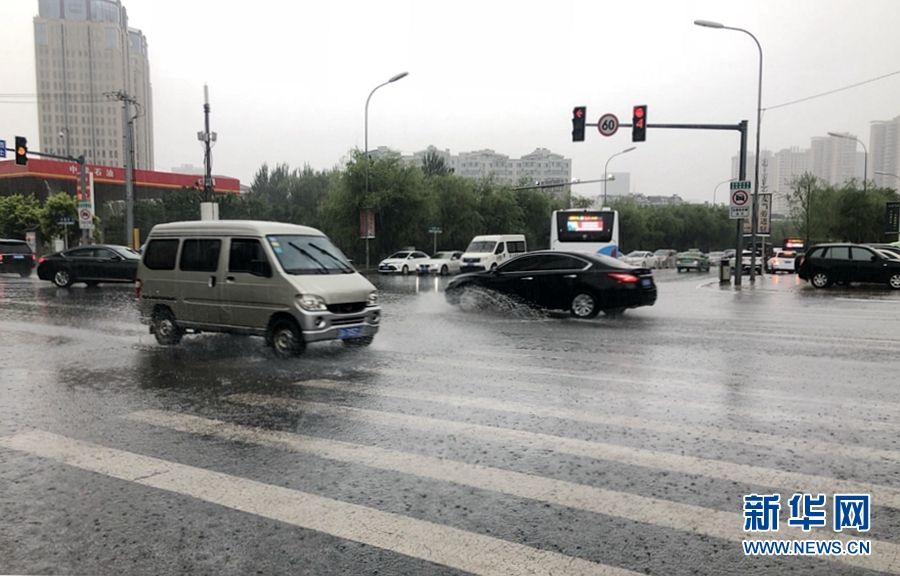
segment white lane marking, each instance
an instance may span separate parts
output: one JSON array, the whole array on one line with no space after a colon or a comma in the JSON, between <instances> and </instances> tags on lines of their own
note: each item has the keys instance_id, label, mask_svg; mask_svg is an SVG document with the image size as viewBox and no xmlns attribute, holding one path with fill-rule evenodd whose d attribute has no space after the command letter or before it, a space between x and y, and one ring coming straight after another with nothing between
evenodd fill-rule
<instances>
[{"instance_id":1,"label":"white lane marking","mask_svg":"<svg viewBox=\"0 0 900 576\"><path fill-rule=\"evenodd\" d=\"M275 398L258 394L238 394L225 397L228 401L267 408L346 419L395 428L404 428L440 434L465 436L475 440L568 454L588 458L613 461L626 464L761 486L787 489L795 492L816 494L827 493L870 494L873 502L877 505L900 509L900 489L873 484L707 459L518 430L387 412L330 405L291 399Z\"/></svg>"},{"instance_id":2,"label":"white lane marking","mask_svg":"<svg viewBox=\"0 0 900 576\"><path fill-rule=\"evenodd\" d=\"M803 403L786 403L792 411L786 411L777 406L767 404L763 412L758 407L725 405L718 403L649 393L645 390L641 391L642 396L638 399L635 394L626 390L612 388L592 389L576 387L577 396L609 401L608 396L615 396L631 401L639 400L642 405L670 408L681 405L689 408L694 412L724 413L728 415L739 415L748 419L764 423L770 422L761 420L759 416L767 416L776 421L798 421L814 423L817 428L830 424L836 425L843 429L851 428L860 430L897 432L898 426L892 414L884 420L865 421L857 418L847 419L844 412L846 404L835 405L832 399L833 408L840 411L833 415L833 423L824 411L814 414L804 414L792 409ZM496 378L483 378L466 374L466 383L499 389L505 393L506 388L512 386L519 391L546 395L559 386ZM426 378L437 383L444 374L435 372L406 369L377 368L377 375ZM658 382L648 379L582 376L586 380L597 382L621 383L652 386L665 389L669 381ZM675 385L673 390L684 389L697 391L688 385L681 386ZM579 378L578 374L569 374L569 387L573 378ZM529 374L535 373L528 369Z\"/></svg>"},{"instance_id":3,"label":"white lane marking","mask_svg":"<svg viewBox=\"0 0 900 576\"><path fill-rule=\"evenodd\" d=\"M125 415L127 419L184 432L296 452L307 453L323 458L356 464L515 496L702 535L739 542L749 538L768 539L789 539L785 533L761 533L758 537L743 531L744 517L739 514L620 492L527 474L439 458L293 433L263 430L195 416L154 410L149 410ZM825 557L853 565L895 574L900 573L900 567L895 568L886 559L900 558L900 545L874 540L872 556ZM822 529L801 536L798 528L796 537L806 539L836 538L846 542L857 539L847 534L835 533Z\"/></svg>"},{"instance_id":4,"label":"white lane marking","mask_svg":"<svg viewBox=\"0 0 900 576\"><path fill-rule=\"evenodd\" d=\"M694 393L719 393L722 389L721 383L700 381L696 379L686 380L667 378L659 381L647 376L633 377L624 375L606 376L599 376L595 374L580 374L565 370L516 365L500 365L496 363L481 363L461 362L439 358L416 358L416 365L431 364L456 368L471 368L481 371L486 370L513 373L525 371L530 375L540 375L556 377L558 382L569 382L573 379L594 382L628 383L638 386L643 390L649 387L661 388L667 390L684 390ZM892 417L900 408L900 403L882 399L872 400L861 399L857 396L837 398L816 393L806 395L786 394L774 389L741 390L737 395L765 400L767 407L776 398L792 405L792 413L799 406L810 404L823 404L830 407L839 399L842 408L851 405L858 405L868 411L883 410L886 416Z\"/></svg>"},{"instance_id":5,"label":"white lane marking","mask_svg":"<svg viewBox=\"0 0 900 576\"><path fill-rule=\"evenodd\" d=\"M188 496L236 510L316 531L483 576L517 576L525 573L546 575L565 574L608 576L638 576L634 572L466 531L247 479L110 448L41 431L0 438L0 446L55 460L71 466L139 484Z\"/></svg>"},{"instance_id":6,"label":"white lane marking","mask_svg":"<svg viewBox=\"0 0 900 576\"><path fill-rule=\"evenodd\" d=\"M825 442L746 431L725 430L720 427L701 424L675 424L658 420L614 414L598 414L569 408L527 404L490 398L439 394L408 389L394 389L328 380L297 381L296 385L350 393L437 403L462 407L496 411L604 425L619 426L634 429L640 429L663 433L682 435L695 440L740 443L800 452L810 451L833 455L838 454L848 458L881 462L892 462L900 464L900 452L861 446L847 446L832 442Z\"/></svg>"}]
</instances>

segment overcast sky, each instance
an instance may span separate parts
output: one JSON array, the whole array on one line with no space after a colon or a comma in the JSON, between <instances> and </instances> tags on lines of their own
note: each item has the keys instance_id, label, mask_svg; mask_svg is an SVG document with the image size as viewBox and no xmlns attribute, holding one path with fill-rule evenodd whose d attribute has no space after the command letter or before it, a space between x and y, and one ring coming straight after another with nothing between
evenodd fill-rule
<instances>
[{"instance_id":1,"label":"overcast sky","mask_svg":"<svg viewBox=\"0 0 900 576\"><path fill-rule=\"evenodd\" d=\"M182 0L125 0L130 25L143 31L148 40L153 92L156 170L168 171L182 164L203 165L203 154L195 133L203 128L203 84L209 84L212 130L218 133L213 172L237 177L247 185L263 163L327 169L343 162L352 148L364 149L366 99L372 89L397 73L408 70L408 77L377 90L369 104L368 147L387 146L406 154L434 145L455 154L488 148L515 158L543 147L572 159L573 179L598 179L611 155L632 146L629 128L607 138L588 127L585 142L571 142L571 108L586 105L589 123L610 112L629 123L633 104L648 104L648 123L750 124L749 149L754 151L759 53L751 37L741 32L695 27L694 19L714 20L753 33L763 48L763 109L900 71L900 0L607 0L535 2L478 0L474 2L257 0L253 2ZM648 129L646 143L610 161L609 171L630 172L634 193L678 195L690 201L710 201L716 184L731 177L731 159L740 145L737 132ZM900 117L900 74L850 90L762 113L762 149L808 148L811 137L847 131L868 144L870 121ZM39 141L35 97L27 104L13 103L12 94L35 94L33 22L38 0L0 0L0 35L5 47L0 79L0 137L10 142L15 134ZM600 184L586 184L573 189L583 196L601 194Z\"/></svg>"}]
</instances>

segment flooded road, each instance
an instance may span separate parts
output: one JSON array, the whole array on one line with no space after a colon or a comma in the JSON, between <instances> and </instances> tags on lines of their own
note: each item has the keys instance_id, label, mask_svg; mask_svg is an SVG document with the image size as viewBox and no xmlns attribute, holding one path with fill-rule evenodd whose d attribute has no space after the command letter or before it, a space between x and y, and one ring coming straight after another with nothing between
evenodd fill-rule
<instances>
[{"instance_id":1,"label":"flooded road","mask_svg":"<svg viewBox=\"0 0 900 576\"><path fill-rule=\"evenodd\" d=\"M656 271L659 293L656 305L588 321L506 305L450 307L444 300L442 278L375 277L384 310L381 329L370 348L349 349L336 342L311 344L301 359L278 360L259 338L212 334L188 335L178 347L165 348L139 323L132 286L58 289L36 278L0 278L0 573L433 574L900 574L900 471L898 369L900 293L876 285L815 290L792 275L766 276L737 290L708 274ZM840 541L838 553L745 554L745 541ZM836 532L837 495L869 495L868 528L853 522ZM760 530L746 496L779 495L775 530ZM826 523L806 531L790 520L818 519L821 511ZM853 543L869 542L870 554L847 553ZM796 511L789 502L796 493L805 497Z\"/></svg>"}]
</instances>

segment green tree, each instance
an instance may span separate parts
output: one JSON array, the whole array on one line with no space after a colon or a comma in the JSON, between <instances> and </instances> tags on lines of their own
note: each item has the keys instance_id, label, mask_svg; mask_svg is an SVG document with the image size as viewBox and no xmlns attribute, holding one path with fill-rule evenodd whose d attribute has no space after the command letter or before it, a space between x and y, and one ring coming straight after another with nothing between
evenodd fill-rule
<instances>
[{"instance_id":1,"label":"green tree","mask_svg":"<svg viewBox=\"0 0 900 576\"><path fill-rule=\"evenodd\" d=\"M68 236L67 240L70 245L75 243L81 232L79 228L71 225L66 227L58 224L59 219L65 217L70 218L74 221L78 222L76 198L63 192L48 197L39 216L39 220L42 237L48 241L53 238Z\"/></svg>"},{"instance_id":2,"label":"green tree","mask_svg":"<svg viewBox=\"0 0 900 576\"><path fill-rule=\"evenodd\" d=\"M0 237L24 239L26 231L36 230L40 225L40 216L41 210L40 203L32 193L27 196L20 194L14 194L10 196L0 197Z\"/></svg>"},{"instance_id":3,"label":"green tree","mask_svg":"<svg viewBox=\"0 0 900 576\"><path fill-rule=\"evenodd\" d=\"M790 212L790 217L804 239L804 244L808 247L811 243L811 239L824 236L825 228L825 220L824 216L826 212L824 204L825 194L817 178L812 174L808 172L790 179L788 184L790 189L786 197Z\"/></svg>"},{"instance_id":4,"label":"green tree","mask_svg":"<svg viewBox=\"0 0 900 576\"><path fill-rule=\"evenodd\" d=\"M446 164L445 159L437 153L436 149L429 147L424 156L422 162L422 169L426 177L431 177L438 176L440 177L448 175L452 170L447 167Z\"/></svg>"},{"instance_id":5,"label":"green tree","mask_svg":"<svg viewBox=\"0 0 900 576\"><path fill-rule=\"evenodd\" d=\"M834 197L834 209L828 230L831 238L857 243L876 242L881 242L885 240L884 227L885 206L887 202L896 200L897 194L893 190L885 188L868 188L862 189L857 187L858 183L854 180L833 191Z\"/></svg>"}]
</instances>

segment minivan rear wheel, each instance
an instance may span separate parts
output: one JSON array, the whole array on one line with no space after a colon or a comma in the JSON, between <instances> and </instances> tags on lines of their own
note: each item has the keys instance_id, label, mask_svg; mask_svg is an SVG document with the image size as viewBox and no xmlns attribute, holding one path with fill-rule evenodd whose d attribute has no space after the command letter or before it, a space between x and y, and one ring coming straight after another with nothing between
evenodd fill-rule
<instances>
[{"instance_id":1,"label":"minivan rear wheel","mask_svg":"<svg viewBox=\"0 0 900 576\"><path fill-rule=\"evenodd\" d=\"M816 288L828 288L831 284L831 278L826 272L822 271L816 271L812 276L810 280L811 284Z\"/></svg>"},{"instance_id":2,"label":"minivan rear wheel","mask_svg":"<svg viewBox=\"0 0 900 576\"><path fill-rule=\"evenodd\" d=\"M286 319L282 319L275 322L271 328L269 340L276 355L283 358L295 357L301 355L305 349L305 342L296 323L294 321Z\"/></svg>"},{"instance_id":3,"label":"minivan rear wheel","mask_svg":"<svg viewBox=\"0 0 900 576\"><path fill-rule=\"evenodd\" d=\"M152 319L152 323L153 331L157 341L160 345L169 346L176 345L181 341L183 334L183 330L177 325L174 315L170 309L166 308L157 312Z\"/></svg>"}]
</instances>

